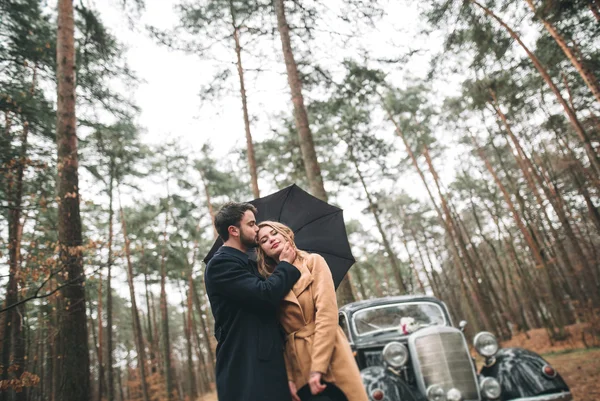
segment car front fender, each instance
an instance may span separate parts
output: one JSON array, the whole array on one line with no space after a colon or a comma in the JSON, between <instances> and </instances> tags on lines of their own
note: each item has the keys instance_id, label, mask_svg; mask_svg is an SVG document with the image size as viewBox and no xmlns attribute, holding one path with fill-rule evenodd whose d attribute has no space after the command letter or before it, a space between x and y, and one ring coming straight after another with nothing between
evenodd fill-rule
<instances>
[{"instance_id":1,"label":"car front fender","mask_svg":"<svg viewBox=\"0 0 600 401\"><path fill-rule=\"evenodd\" d=\"M553 396L564 394L571 398L568 386L558 373L552 378L543 373L543 367L550 364L534 352L519 348L503 348L494 357L495 361L489 365L482 368L480 374L486 377L492 377L498 380L502 390L501 401L525 400L531 399L540 400L551 400Z\"/></svg>"},{"instance_id":2,"label":"car front fender","mask_svg":"<svg viewBox=\"0 0 600 401\"><path fill-rule=\"evenodd\" d=\"M425 401L426 399L417 390L412 388L400 377L391 372L385 368L380 366L373 366L361 370L361 377L366 391L369 396L369 401L374 399L370 397L377 389L384 393L383 401Z\"/></svg>"}]
</instances>

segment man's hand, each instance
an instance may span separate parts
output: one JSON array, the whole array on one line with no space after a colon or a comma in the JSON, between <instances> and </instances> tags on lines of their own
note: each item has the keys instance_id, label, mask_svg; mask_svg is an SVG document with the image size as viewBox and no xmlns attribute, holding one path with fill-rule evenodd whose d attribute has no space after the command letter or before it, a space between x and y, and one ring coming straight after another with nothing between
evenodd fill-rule
<instances>
[{"instance_id":1,"label":"man's hand","mask_svg":"<svg viewBox=\"0 0 600 401\"><path fill-rule=\"evenodd\" d=\"M318 372L311 372L308 384L310 388L311 392L312 395L316 395L324 391L326 387L327 386L321 383L322 373Z\"/></svg>"},{"instance_id":2,"label":"man's hand","mask_svg":"<svg viewBox=\"0 0 600 401\"><path fill-rule=\"evenodd\" d=\"M286 242L280 255L280 261L284 261L289 263L292 264L296 258L296 252L293 246L288 242Z\"/></svg>"},{"instance_id":3,"label":"man's hand","mask_svg":"<svg viewBox=\"0 0 600 401\"><path fill-rule=\"evenodd\" d=\"M288 382L290 391L292 398L293 401L301 401L301 400L297 394L297 390L294 382L290 381Z\"/></svg>"}]
</instances>

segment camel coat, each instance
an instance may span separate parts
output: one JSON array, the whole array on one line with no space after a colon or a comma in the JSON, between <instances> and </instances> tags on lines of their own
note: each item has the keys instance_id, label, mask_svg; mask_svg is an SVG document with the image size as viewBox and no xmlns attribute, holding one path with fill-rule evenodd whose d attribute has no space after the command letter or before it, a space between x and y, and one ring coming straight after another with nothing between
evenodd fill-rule
<instances>
[{"instance_id":1,"label":"camel coat","mask_svg":"<svg viewBox=\"0 0 600 401\"><path fill-rule=\"evenodd\" d=\"M301 273L301 277L284 298L280 306L279 317L281 324L287 335L285 350L285 362L289 380L294 382L298 390L307 384L311 372L322 372L324 381L334 383L346 396L349 401L367 401L368 397L364 389L358 368L346 337L338 323L338 311L334 284L330 270L324 258L320 255L303 253L306 257L301 261L298 257L294 263Z\"/></svg>"}]
</instances>

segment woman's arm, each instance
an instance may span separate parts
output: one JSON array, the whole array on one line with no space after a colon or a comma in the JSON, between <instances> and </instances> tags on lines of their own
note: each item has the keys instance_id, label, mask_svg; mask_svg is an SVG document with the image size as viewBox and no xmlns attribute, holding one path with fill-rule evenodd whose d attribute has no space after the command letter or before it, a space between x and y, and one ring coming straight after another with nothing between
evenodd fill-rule
<instances>
[{"instance_id":1,"label":"woman's arm","mask_svg":"<svg viewBox=\"0 0 600 401\"><path fill-rule=\"evenodd\" d=\"M315 306L315 321L316 329L313 341L311 372L319 372L325 374L329 367L335 343L338 323L338 310L334 284L330 269L322 256L315 254L311 255L313 266L312 273L314 280L312 284L313 288L313 295Z\"/></svg>"}]
</instances>

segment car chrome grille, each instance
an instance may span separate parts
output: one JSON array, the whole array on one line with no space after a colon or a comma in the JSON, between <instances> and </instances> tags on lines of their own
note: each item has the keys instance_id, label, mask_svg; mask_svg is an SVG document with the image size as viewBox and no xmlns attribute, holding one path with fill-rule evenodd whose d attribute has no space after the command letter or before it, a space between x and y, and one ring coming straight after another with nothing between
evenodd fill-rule
<instances>
[{"instance_id":1,"label":"car chrome grille","mask_svg":"<svg viewBox=\"0 0 600 401\"><path fill-rule=\"evenodd\" d=\"M452 388L458 389L462 394L465 401L479 400L479 394L471 358L465 343L462 333L451 329L447 331L424 330L415 334L411 345L416 355L415 362L415 370L422 375L424 390L434 384L442 386L446 392Z\"/></svg>"}]
</instances>

